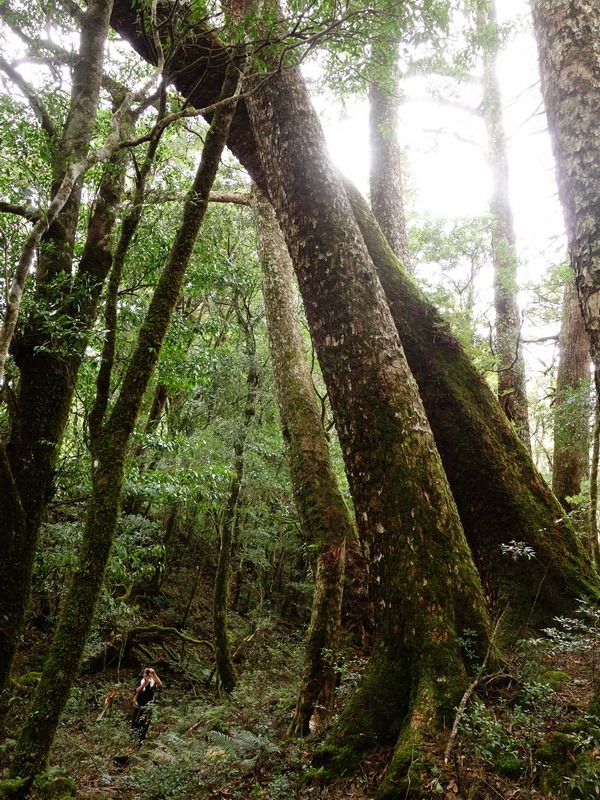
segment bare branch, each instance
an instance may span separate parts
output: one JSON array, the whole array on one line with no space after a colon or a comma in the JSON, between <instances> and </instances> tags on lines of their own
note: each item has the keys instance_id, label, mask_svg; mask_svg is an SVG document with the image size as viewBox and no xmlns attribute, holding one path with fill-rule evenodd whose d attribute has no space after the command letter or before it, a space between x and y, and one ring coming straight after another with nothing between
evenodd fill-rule
<instances>
[{"instance_id":1,"label":"bare branch","mask_svg":"<svg viewBox=\"0 0 600 800\"><path fill-rule=\"evenodd\" d=\"M29 207L0 200L0 213L7 213L23 217L29 221L36 222L40 219L42 215L39 209L33 209Z\"/></svg>"},{"instance_id":2,"label":"bare branch","mask_svg":"<svg viewBox=\"0 0 600 800\"><path fill-rule=\"evenodd\" d=\"M209 202L218 203L226 203L238 205L251 206L251 201L250 194L219 191L210 191ZM179 202L185 200L185 195L168 193L153 192L146 197L144 202L148 204L159 204L169 202Z\"/></svg>"}]
</instances>

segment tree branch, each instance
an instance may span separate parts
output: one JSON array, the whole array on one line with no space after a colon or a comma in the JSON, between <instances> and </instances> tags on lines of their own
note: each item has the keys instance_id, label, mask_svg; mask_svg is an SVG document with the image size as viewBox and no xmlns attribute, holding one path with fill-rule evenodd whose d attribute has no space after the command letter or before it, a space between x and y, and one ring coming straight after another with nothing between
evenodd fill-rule
<instances>
[{"instance_id":1,"label":"tree branch","mask_svg":"<svg viewBox=\"0 0 600 800\"><path fill-rule=\"evenodd\" d=\"M41 218L42 214L39 209L33 209L29 207L0 200L0 213L4 213L11 214L23 217L29 221L36 222Z\"/></svg>"},{"instance_id":2,"label":"tree branch","mask_svg":"<svg viewBox=\"0 0 600 800\"><path fill-rule=\"evenodd\" d=\"M58 135L48 112L38 95L24 78L0 55L0 68L6 75L20 90L26 98L39 121L42 128L49 138L53 139Z\"/></svg>"}]
</instances>

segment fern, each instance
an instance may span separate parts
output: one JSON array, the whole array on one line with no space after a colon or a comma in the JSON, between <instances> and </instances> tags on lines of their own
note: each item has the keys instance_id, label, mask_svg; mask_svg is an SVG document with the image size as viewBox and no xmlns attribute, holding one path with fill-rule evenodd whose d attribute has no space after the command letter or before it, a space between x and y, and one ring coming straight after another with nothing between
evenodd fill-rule
<instances>
[{"instance_id":1,"label":"fern","mask_svg":"<svg viewBox=\"0 0 600 800\"><path fill-rule=\"evenodd\" d=\"M254 756L255 759L262 755L276 754L280 752L279 748L270 741L267 737L254 734L250 731L246 730L240 730L231 735L214 730L207 733L207 737L213 744L217 745L228 754L239 757L246 756Z\"/></svg>"}]
</instances>

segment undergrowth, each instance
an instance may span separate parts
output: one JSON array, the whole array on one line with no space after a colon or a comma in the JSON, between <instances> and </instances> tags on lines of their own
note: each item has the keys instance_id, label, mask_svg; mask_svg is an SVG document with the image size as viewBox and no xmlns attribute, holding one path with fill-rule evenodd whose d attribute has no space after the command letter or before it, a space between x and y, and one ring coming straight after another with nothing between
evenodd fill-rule
<instances>
[{"instance_id":1,"label":"undergrowth","mask_svg":"<svg viewBox=\"0 0 600 800\"><path fill-rule=\"evenodd\" d=\"M315 739L301 740L287 737L303 655L302 637L292 630L264 623L248 641L239 670L239 682L231 697L219 696L213 684L190 679L190 675L210 675L210 665L188 650L185 664L165 664L161 672L165 687L156 703L148 736L140 750L130 736L128 719L135 676L106 670L93 679L83 678L72 694L51 756L57 785L63 777L76 779L79 800L195 800L214 797L220 800L343 800L370 800L375 797L391 755L390 743L367 754L358 772L329 786L321 785L310 764ZM600 797L600 718L598 714L598 655L597 618L595 610L583 604L573 620L562 619L541 638L521 642L499 671L483 677L461 720L449 761L443 760L447 738L431 741L423 800L439 797L445 800L513 800L592 800ZM365 653L348 654L341 669L337 704L342 707L355 687L366 662ZM24 712L30 687L27 681L15 697L12 710L15 720ZM13 741L8 735L0 751L0 759L7 764ZM102 714L103 700L113 688L118 693L109 711ZM36 788L34 798L44 799Z\"/></svg>"}]
</instances>

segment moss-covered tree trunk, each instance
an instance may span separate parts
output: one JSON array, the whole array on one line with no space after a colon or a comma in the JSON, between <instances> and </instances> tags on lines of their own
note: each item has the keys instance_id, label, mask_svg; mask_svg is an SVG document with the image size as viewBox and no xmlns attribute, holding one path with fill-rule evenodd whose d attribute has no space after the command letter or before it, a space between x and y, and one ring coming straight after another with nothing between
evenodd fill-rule
<instances>
[{"instance_id":1,"label":"moss-covered tree trunk","mask_svg":"<svg viewBox=\"0 0 600 800\"><path fill-rule=\"evenodd\" d=\"M593 361L600 361L600 218L598 212L600 200L600 143L597 135L600 119L600 60L599 53L600 7L591 0L533 0L531 5L538 50L541 82L556 164L559 194L564 213L571 259L586 329L590 337L590 348Z\"/></svg>"},{"instance_id":2,"label":"moss-covered tree trunk","mask_svg":"<svg viewBox=\"0 0 600 800\"><path fill-rule=\"evenodd\" d=\"M487 158L492 177L492 194L490 198L493 267L494 271L495 343L496 366L498 374L498 399L504 411L527 448L531 448L521 329L522 325L518 301L518 286L516 238L509 195L509 175L507 146L503 120L502 99L497 73L496 63L499 47L499 34L495 4L495 0L478 0L476 14L477 30L482 50L483 74L482 78L483 92L481 111L487 135Z\"/></svg>"},{"instance_id":3,"label":"moss-covered tree trunk","mask_svg":"<svg viewBox=\"0 0 600 800\"><path fill-rule=\"evenodd\" d=\"M239 517L238 510L245 470L246 448L251 425L256 412L256 396L260 378L257 362L255 337L249 311L246 319L238 308L238 320L244 330L246 356L248 363L248 369L246 377L246 392L243 419L235 439L233 451L233 467L226 504L219 521L219 551L214 582L213 603L213 631L215 647L215 659L217 674L221 688L228 694L232 692L236 684L236 678L229 645L228 616L231 574L231 562L237 524Z\"/></svg>"},{"instance_id":4,"label":"moss-covered tree trunk","mask_svg":"<svg viewBox=\"0 0 600 800\"><path fill-rule=\"evenodd\" d=\"M554 405L554 435L552 488L557 498L568 512L574 508L571 499L581 493L582 482L588 475L590 436L590 363L589 340L579 305L575 283L569 278L564 288L559 339L559 358Z\"/></svg>"},{"instance_id":5,"label":"moss-covered tree trunk","mask_svg":"<svg viewBox=\"0 0 600 800\"><path fill-rule=\"evenodd\" d=\"M361 230L378 273L436 439L466 533L491 601L510 606L514 619L526 623L548 623L556 614L569 613L583 594L598 594L597 580L577 538L553 495L533 466L531 458L502 414L499 404L441 318L401 268L361 198L348 188ZM194 42L187 51L180 50L172 64L177 88L198 108L213 102L227 58L223 45L208 29L196 29ZM268 176L259 159L259 146L249 123L246 104L241 102L231 127L228 144L262 189L269 195ZM150 61L153 57L137 13L128 0L116 0L112 24ZM512 560L504 554L501 545L521 541L535 549L536 558ZM485 481L473 480L474 475L486 475ZM280 202L275 209L282 223Z\"/></svg>"},{"instance_id":6,"label":"moss-covered tree trunk","mask_svg":"<svg viewBox=\"0 0 600 800\"><path fill-rule=\"evenodd\" d=\"M360 713L351 713L338 728L337 738L355 758L379 739L401 734L389 781L406 789L406 753L418 746L424 733L438 731L466 687L466 668L458 639L466 628L473 630L477 651L487 649L488 623L482 591L413 377L410 372L385 297L339 177L327 158L324 138L301 76L295 70L283 70L255 89L246 100L267 185L296 270L309 326L331 401L361 535L369 550L372 586L380 609L379 643L360 691Z\"/></svg>"},{"instance_id":7,"label":"moss-covered tree trunk","mask_svg":"<svg viewBox=\"0 0 600 800\"><path fill-rule=\"evenodd\" d=\"M394 256L365 201L353 186L346 185L354 213L376 266L410 365L418 384L475 562L482 577L488 600L500 611L507 609L514 625L547 624L554 616L574 609L580 596L597 596L597 580L582 545L558 502L533 464L529 454L517 436L488 386L474 368L468 356L434 308L421 294ZM535 558L511 557L502 547L512 542L522 542L534 550ZM474 480L473 475L485 475L485 481Z\"/></svg>"},{"instance_id":8,"label":"moss-covered tree trunk","mask_svg":"<svg viewBox=\"0 0 600 800\"><path fill-rule=\"evenodd\" d=\"M293 266L271 205L258 189L252 196L263 276L263 289L271 358L274 369L280 415L296 506L305 540L318 552L311 617L307 636L304 669L290 732L303 737L326 726L332 712L336 677L336 658L340 627L346 541L355 537L354 523L340 489L334 469L322 420L321 407L315 392L302 339L295 294Z\"/></svg>"},{"instance_id":9,"label":"moss-covered tree trunk","mask_svg":"<svg viewBox=\"0 0 600 800\"><path fill-rule=\"evenodd\" d=\"M92 621L116 527L127 447L143 397L157 361L178 298L185 273L207 206L210 189L217 171L234 105L232 100L216 112L206 137L201 161L192 187L185 202L182 220L169 256L154 293L114 407L103 422L107 386L104 375L100 374L97 403L90 420L92 439L92 494L88 508L81 550L41 679L25 721L18 734L9 777L25 779L24 796L35 775L44 770L57 726L77 673ZM239 71L233 65L227 72L221 99L230 98L236 92L239 81Z\"/></svg>"},{"instance_id":10,"label":"moss-covered tree trunk","mask_svg":"<svg viewBox=\"0 0 600 800\"><path fill-rule=\"evenodd\" d=\"M72 255L79 211L81 185L77 184L62 211L43 237L35 276L36 288L33 310L13 344L13 357L19 372L18 395L12 409L11 428L4 464L11 476L0 488L0 504L7 512L0 515L0 544L3 554L0 564L0 583L4 588L0 602L0 692L6 687L21 631L30 594L31 579L40 526L52 491L52 483L58 448L66 423L79 363L85 348L86 334L94 318L102 284L111 263L110 238L114 222L114 211L120 196L123 169L113 163L105 172L97 205L90 220L86 246L77 273L72 277ZM83 159L89 146L98 103L104 50L112 4L111 0L95 0L89 4L82 27L79 57L75 65L70 110L59 142L53 142L52 193L59 187L68 164ZM70 333L60 330L48 332L47 321L35 308L48 306L58 311L57 318L65 314L78 321ZM16 497L10 487L16 488L21 507L8 511ZM123 165L121 154L115 161Z\"/></svg>"}]
</instances>

